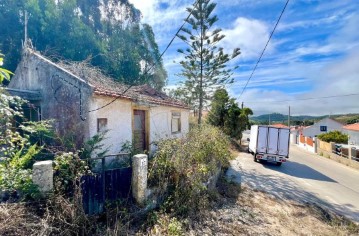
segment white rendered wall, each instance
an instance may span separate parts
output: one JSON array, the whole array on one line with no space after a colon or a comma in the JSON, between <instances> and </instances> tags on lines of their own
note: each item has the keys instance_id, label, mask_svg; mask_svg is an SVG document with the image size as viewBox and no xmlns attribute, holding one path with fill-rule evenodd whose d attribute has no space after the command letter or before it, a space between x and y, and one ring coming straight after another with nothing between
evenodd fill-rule
<instances>
[{"instance_id":1,"label":"white rendered wall","mask_svg":"<svg viewBox=\"0 0 359 236\"><path fill-rule=\"evenodd\" d=\"M143 106L142 108L135 103L134 103L129 100L119 99L111 104L97 111L89 113L89 128L91 137L97 134L97 118L107 118L107 129L109 130L106 136L105 146L109 148L108 154L115 154L120 152L122 145L126 142L132 142L132 125L133 109L146 110L148 113L149 122L145 122L148 124L150 150L152 151L156 148L151 144L159 140L177 137L181 137L188 133L189 129L189 110L171 107L157 105ZM111 102L115 98L103 96L95 96L90 103L90 110L98 108ZM181 112L181 132L173 134L171 130L171 126L172 112Z\"/></svg>"},{"instance_id":2,"label":"white rendered wall","mask_svg":"<svg viewBox=\"0 0 359 236\"><path fill-rule=\"evenodd\" d=\"M341 124L340 123L328 118L326 118L318 122L307 128L303 129L303 135L307 137L314 137L320 134L325 133L332 131L339 130L337 131L342 131L342 129L343 125ZM320 126L327 126L327 130L326 132L320 131Z\"/></svg>"},{"instance_id":3,"label":"white rendered wall","mask_svg":"<svg viewBox=\"0 0 359 236\"><path fill-rule=\"evenodd\" d=\"M94 112L89 113L89 117L90 135L92 137L97 134L97 118L107 118L107 127L108 131L105 142L105 146L109 148L108 154L115 154L120 152L123 144L127 141L132 142L132 104L130 100L119 99L114 102L106 107ZM110 97L100 96L92 97L92 101L90 103L90 110L96 109L111 102L114 98Z\"/></svg>"},{"instance_id":4,"label":"white rendered wall","mask_svg":"<svg viewBox=\"0 0 359 236\"><path fill-rule=\"evenodd\" d=\"M158 141L162 139L178 137L181 137L188 133L189 129L189 110L172 107L157 106L155 107L151 107L149 116L150 122L150 143ZM181 131L177 133L172 133L171 126L172 112L181 112Z\"/></svg>"},{"instance_id":5,"label":"white rendered wall","mask_svg":"<svg viewBox=\"0 0 359 236\"><path fill-rule=\"evenodd\" d=\"M348 143L352 145L359 145L359 131L348 130L344 129L345 133L349 135L349 138Z\"/></svg>"}]
</instances>

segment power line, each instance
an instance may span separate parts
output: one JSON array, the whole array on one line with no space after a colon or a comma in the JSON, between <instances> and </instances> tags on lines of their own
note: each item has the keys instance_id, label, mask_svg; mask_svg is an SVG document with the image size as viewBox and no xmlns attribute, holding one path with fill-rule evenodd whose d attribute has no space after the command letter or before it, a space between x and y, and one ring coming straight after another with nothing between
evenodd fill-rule
<instances>
[{"instance_id":1,"label":"power line","mask_svg":"<svg viewBox=\"0 0 359 236\"><path fill-rule=\"evenodd\" d=\"M178 34L182 29L188 20L191 16L193 12L195 7L199 2L199 0L197 0L193 5L193 7L186 19L185 19L183 23L171 40L167 46L166 46L165 50L161 53L159 58L158 59L159 62L163 56L172 44L175 39L178 35ZM108 103L98 108L88 111L88 113L92 112L97 111L106 107L110 105L120 98L123 95L131 88L135 85L130 85L125 91L118 95L118 97L117 97ZM154 68L155 64L145 71L144 74L145 75L151 70Z\"/></svg>"},{"instance_id":2,"label":"power line","mask_svg":"<svg viewBox=\"0 0 359 236\"><path fill-rule=\"evenodd\" d=\"M311 100L324 99L333 98L342 97L355 96L359 95L359 93L354 93L352 94L335 95L331 96L317 97L307 98L297 99L285 100L269 101L265 101L257 102L259 101L254 102L248 101L244 103L274 103L283 102L298 101Z\"/></svg>"},{"instance_id":3,"label":"power line","mask_svg":"<svg viewBox=\"0 0 359 236\"><path fill-rule=\"evenodd\" d=\"M261 60L268 45L279 23L286 9L289 2L289 0L287 0L287 1L278 19L272 32L271 33L269 38L255 66L242 91L238 98L240 98L246 89L248 84L249 83L251 79L254 74L255 70L257 69L258 65Z\"/></svg>"}]
</instances>

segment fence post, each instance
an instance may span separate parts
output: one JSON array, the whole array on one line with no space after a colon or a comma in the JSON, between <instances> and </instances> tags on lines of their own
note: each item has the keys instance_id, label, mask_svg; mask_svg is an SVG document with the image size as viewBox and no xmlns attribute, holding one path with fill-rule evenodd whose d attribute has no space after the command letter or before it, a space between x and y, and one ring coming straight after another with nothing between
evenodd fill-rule
<instances>
[{"instance_id":1,"label":"fence post","mask_svg":"<svg viewBox=\"0 0 359 236\"><path fill-rule=\"evenodd\" d=\"M36 162L33 166L33 170L32 179L34 184L38 186L40 192L44 195L47 193L51 192L53 189L53 172L52 161L43 161L39 162Z\"/></svg>"},{"instance_id":2,"label":"fence post","mask_svg":"<svg viewBox=\"0 0 359 236\"><path fill-rule=\"evenodd\" d=\"M348 158L351 160L355 160L356 156L356 152L357 152L356 148L352 147L351 146L350 144L348 147Z\"/></svg>"},{"instance_id":3,"label":"fence post","mask_svg":"<svg viewBox=\"0 0 359 236\"><path fill-rule=\"evenodd\" d=\"M330 142L331 147L331 151L329 152L333 153L336 153L336 149L335 144L334 142Z\"/></svg>"},{"instance_id":4,"label":"fence post","mask_svg":"<svg viewBox=\"0 0 359 236\"><path fill-rule=\"evenodd\" d=\"M136 201L140 206L144 206L146 199L147 180L148 166L148 159L147 155L143 154L138 154L133 157L132 162L132 194Z\"/></svg>"}]
</instances>

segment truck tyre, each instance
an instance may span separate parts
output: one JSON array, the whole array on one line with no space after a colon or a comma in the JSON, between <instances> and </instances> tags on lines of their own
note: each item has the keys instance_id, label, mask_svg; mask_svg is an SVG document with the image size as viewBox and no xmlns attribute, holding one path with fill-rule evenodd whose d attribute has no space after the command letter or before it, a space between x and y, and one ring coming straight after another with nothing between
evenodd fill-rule
<instances>
[{"instance_id":1,"label":"truck tyre","mask_svg":"<svg viewBox=\"0 0 359 236\"><path fill-rule=\"evenodd\" d=\"M255 157L258 155L254 154L254 162L258 162L257 158Z\"/></svg>"},{"instance_id":2,"label":"truck tyre","mask_svg":"<svg viewBox=\"0 0 359 236\"><path fill-rule=\"evenodd\" d=\"M276 164L277 166L281 166L282 164L282 162L277 162Z\"/></svg>"}]
</instances>

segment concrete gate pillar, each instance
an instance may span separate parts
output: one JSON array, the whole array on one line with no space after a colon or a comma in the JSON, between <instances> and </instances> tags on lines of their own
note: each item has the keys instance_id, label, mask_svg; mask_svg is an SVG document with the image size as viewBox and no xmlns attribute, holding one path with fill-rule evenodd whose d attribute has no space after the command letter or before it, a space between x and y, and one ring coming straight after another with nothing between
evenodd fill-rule
<instances>
[{"instance_id":1,"label":"concrete gate pillar","mask_svg":"<svg viewBox=\"0 0 359 236\"><path fill-rule=\"evenodd\" d=\"M52 161L42 161L40 162L36 162L33 166L33 170L32 179L34 184L38 186L40 192L44 195L52 191L53 189L53 172Z\"/></svg>"},{"instance_id":2,"label":"concrete gate pillar","mask_svg":"<svg viewBox=\"0 0 359 236\"><path fill-rule=\"evenodd\" d=\"M148 156L144 154L138 154L133 157L132 162L132 194L136 201L140 206L144 206L145 205L146 197L147 184L148 162Z\"/></svg>"}]
</instances>

